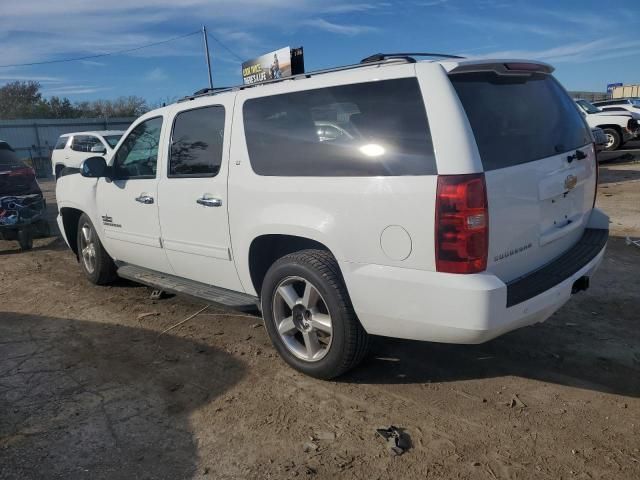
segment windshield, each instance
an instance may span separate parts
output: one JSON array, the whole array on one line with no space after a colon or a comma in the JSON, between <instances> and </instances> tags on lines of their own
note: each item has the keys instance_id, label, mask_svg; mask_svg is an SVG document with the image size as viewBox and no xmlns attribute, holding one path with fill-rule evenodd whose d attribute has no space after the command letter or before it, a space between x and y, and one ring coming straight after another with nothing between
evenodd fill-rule
<instances>
[{"instance_id":1,"label":"windshield","mask_svg":"<svg viewBox=\"0 0 640 480\"><path fill-rule=\"evenodd\" d=\"M108 136L104 136L104 138L110 147L113 148L115 147L122 136L123 135L106 135Z\"/></svg>"},{"instance_id":2,"label":"windshield","mask_svg":"<svg viewBox=\"0 0 640 480\"><path fill-rule=\"evenodd\" d=\"M599 113L601 110L597 107L589 102L585 100L577 100L576 103L586 112L590 114L597 113Z\"/></svg>"},{"instance_id":3,"label":"windshield","mask_svg":"<svg viewBox=\"0 0 640 480\"><path fill-rule=\"evenodd\" d=\"M632 98L630 100L633 105L637 107L640 107L640 98Z\"/></svg>"}]
</instances>

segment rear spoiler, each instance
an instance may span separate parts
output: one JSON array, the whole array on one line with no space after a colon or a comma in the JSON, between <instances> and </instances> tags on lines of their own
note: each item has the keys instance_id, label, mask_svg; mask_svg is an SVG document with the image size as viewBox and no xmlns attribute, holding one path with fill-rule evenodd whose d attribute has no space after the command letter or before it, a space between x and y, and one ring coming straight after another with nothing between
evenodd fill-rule
<instances>
[{"instance_id":1,"label":"rear spoiler","mask_svg":"<svg viewBox=\"0 0 640 480\"><path fill-rule=\"evenodd\" d=\"M501 75L524 75L534 73L541 73L550 74L554 71L554 67L546 63L542 62L527 60L513 59L495 60L474 60L455 63L451 62L444 65L449 74L490 71L496 72Z\"/></svg>"}]
</instances>

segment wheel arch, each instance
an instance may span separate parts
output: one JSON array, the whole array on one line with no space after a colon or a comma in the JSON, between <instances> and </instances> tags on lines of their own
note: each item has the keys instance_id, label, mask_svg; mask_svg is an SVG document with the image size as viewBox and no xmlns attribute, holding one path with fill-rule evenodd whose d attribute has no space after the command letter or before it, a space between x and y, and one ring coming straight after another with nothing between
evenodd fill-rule
<instances>
[{"instance_id":1,"label":"wheel arch","mask_svg":"<svg viewBox=\"0 0 640 480\"><path fill-rule=\"evenodd\" d=\"M62 218L62 222L64 230L64 234L71 249L75 254L77 258L78 256L77 234L79 219L84 212L78 209L70 207L62 207L60 210L60 214Z\"/></svg>"},{"instance_id":2,"label":"wheel arch","mask_svg":"<svg viewBox=\"0 0 640 480\"><path fill-rule=\"evenodd\" d=\"M324 250L336 257L335 253L325 244L317 240L304 236L288 234L274 234L273 233L260 235L254 238L251 243L248 252L248 266L251 283L259 297L261 290L263 281L268 270L279 258L294 252L303 250L312 249Z\"/></svg>"}]
</instances>

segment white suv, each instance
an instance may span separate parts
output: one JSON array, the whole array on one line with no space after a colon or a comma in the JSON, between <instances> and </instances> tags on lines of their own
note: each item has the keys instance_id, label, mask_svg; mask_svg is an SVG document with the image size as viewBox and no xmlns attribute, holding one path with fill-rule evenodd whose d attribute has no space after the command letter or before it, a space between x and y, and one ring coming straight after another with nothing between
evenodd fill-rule
<instances>
[{"instance_id":1,"label":"white suv","mask_svg":"<svg viewBox=\"0 0 640 480\"><path fill-rule=\"evenodd\" d=\"M79 168L83 160L98 154L110 154L124 133L124 131L110 130L112 131L89 131L64 134L60 136L54 147L51 159L53 173L57 179L65 167L74 168Z\"/></svg>"},{"instance_id":2,"label":"white suv","mask_svg":"<svg viewBox=\"0 0 640 480\"><path fill-rule=\"evenodd\" d=\"M194 97L145 114L133 124L111 157L86 159L79 174L63 176L58 182L59 226L90 282L107 284L117 275L164 290L184 293L236 307L259 304L275 350L293 367L318 378L332 378L355 366L367 352L369 335L465 344L482 343L516 328L544 321L575 293L588 287L589 279L602 259L608 235L608 217L595 208L597 168L592 136L569 95L551 75L552 67L542 63L504 60L457 60L427 61L379 56L377 61ZM318 127L330 123L349 135L323 135Z\"/></svg>"}]
</instances>

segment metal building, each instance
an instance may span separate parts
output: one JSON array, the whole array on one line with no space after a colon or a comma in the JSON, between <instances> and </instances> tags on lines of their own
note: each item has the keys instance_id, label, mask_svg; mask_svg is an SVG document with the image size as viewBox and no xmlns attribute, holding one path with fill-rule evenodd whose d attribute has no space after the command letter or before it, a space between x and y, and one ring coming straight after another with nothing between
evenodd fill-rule
<instances>
[{"instance_id":1,"label":"metal building","mask_svg":"<svg viewBox=\"0 0 640 480\"><path fill-rule=\"evenodd\" d=\"M60 134L82 131L103 130L126 130L136 117L125 117L123 118L91 118L69 119L36 119L0 120L0 139L9 143L14 149L19 157L31 164L39 177L47 177L51 175L50 159L52 150Z\"/></svg>"},{"instance_id":2,"label":"metal building","mask_svg":"<svg viewBox=\"0 0 640 480\"><path fill-rule=\"evenodd\" d=\"M612 92L612 98L615 99L621 98L640 97L640 85L635 84L633 85L625 85L614 88Z\"/></svg>"}]
</instances>

